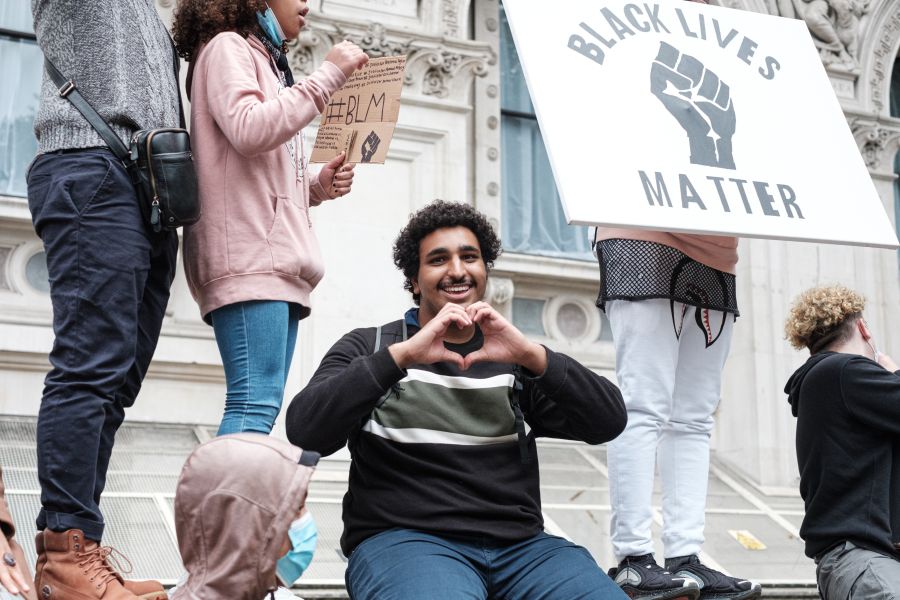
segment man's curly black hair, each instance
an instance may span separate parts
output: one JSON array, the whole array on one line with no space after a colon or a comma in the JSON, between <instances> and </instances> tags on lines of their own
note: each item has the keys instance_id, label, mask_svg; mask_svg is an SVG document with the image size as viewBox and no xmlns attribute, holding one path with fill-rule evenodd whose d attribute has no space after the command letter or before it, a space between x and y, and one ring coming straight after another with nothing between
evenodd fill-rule
<instances>
[{"instance_id":1,"label":"man's curly black hair","mask_svg":"<svg viewBox=\"0 0 900 600\"><path fill-rule=\"evenodd\" d=\"M404 288L409 291L413 290L412 279L417 277L419 269L419 247L422 239L438 229L462 226L467 228L477 237L482 257L488 271L493 267L493 261L501 254L501 242L493 228L485 216L470 205L440 200L435 200L413 214L405 228L401 231L394 243L393 252L394 263L403 273L405 277ZM413 293L413 298L417 306L420 301L420 294Z\"/></svg>"}]
</instances>

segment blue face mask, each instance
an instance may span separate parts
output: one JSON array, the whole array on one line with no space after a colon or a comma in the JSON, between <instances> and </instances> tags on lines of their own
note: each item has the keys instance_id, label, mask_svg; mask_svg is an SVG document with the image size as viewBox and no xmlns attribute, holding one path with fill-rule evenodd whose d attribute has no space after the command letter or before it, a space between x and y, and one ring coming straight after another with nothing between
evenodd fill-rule
<instances>
[{"instance_id":1,"label":"blue face mask","mask_svg":"<svg viewBox=\"0 0 900 600\"><path fill-rule=\"evenodd\" d=\"M307 513L292 523L288 533L293 548L277 562L277 576L287 588L294 584L308 567L312 560L317 542L317 528L311 514Z\"/></svg>"},{"instance_id":2,"label":"blue face mask","mask_svg":"<svg viewBox=\"0 0 900 600\"><path fill-rule=\"evenodd\" d=\"M274 13L268 6L265 12L257 12L257 20L269 39L276 47L280 47L285 40L284 33Z\"/></svg>"}]
</instances>

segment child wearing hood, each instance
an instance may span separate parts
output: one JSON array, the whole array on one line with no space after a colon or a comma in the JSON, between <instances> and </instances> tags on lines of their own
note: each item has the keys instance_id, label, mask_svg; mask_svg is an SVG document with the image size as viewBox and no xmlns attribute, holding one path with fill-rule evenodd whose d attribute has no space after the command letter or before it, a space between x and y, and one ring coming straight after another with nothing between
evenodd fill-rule
<instances>
[{"instance_id":1,"label":"child wearing hood","mask_svg":"<svg viewBox=\"0 0 900 600\"><path fill-rule=\"evenodd\" d=\"M317 453L303 450L283 441L259 434L236 434L217 438L198 447L185 462L178 484L175 501L175 519L179 548L188 574L187 581L172 591L170 600L261 600L268 596L274 598L279 579L288 586L298 578L311 559L315 544L315 526L304 507L311 475L319 458Z\"/></svg>"}]
</instances>

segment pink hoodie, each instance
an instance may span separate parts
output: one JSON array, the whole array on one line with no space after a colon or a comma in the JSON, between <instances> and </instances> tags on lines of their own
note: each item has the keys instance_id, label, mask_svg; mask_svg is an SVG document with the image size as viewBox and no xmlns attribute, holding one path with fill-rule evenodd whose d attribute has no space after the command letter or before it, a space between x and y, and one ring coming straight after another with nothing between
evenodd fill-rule
<instances>
[{"instance_id":1,"label":"pink hoodie","mask_svg":"<svg viewBox=\"0 0 900 600\"><path fill-rule=\"evenodd\" d=\"M208 323L211 310L233 303L252 300L281 300L302 305L302 318L310 314L309 294L324 275L324 266L309 216L309 207L329 198L317 175L307 172L302 131L324 108L330 96L347 81L337 65L327 62L305 79L288 88L282 88L266 48L253 35L246 39L233 32L222 32L198 51L192 71L191 100L191 125L192 147L198 175L202 216L198 223L184 229L184 263L189 287ZM294 157L305 156L299 165Z\"/></svg>"},{"instance_id":2,"label":"pink hoodie","mask_svg":"<svg viewBox=\"0 0 900 600\"><path fill-rule=\"evenodd\" d=\"M259 600L276 587L276 563L290 526L304 504L313 467L319 456L283 441L259 434L236 434L216 438L198 447L187 460L180 475L175 498L175 515L178 543L188 576L188 581L171 596L171 600Z\"/></svg>"}]
</instances>

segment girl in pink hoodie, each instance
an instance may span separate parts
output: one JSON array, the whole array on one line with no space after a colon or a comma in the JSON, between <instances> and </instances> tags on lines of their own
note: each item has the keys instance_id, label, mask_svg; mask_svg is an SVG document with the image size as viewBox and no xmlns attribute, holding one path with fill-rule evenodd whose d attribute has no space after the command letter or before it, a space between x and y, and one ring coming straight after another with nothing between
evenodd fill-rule
<instances>
[{"instance_id":1,"label":"girl in pink hoodie","mask_svg":"<svg viewBox=\"0 0 900 600\"><path fill-rule=\"evenodd\" d=\"M225 369L227 385L225 412L218 434L250 431L269 433L280 410L285 383L294 350L299 320L310 314L310 293L324 274L322 260L309 212L310 207L349 193L353 178L353 165L345 165L341 154L316 173L308 171L302 130L323 110L331 95L369 58L354 44L345 41L331 48L322 65L305 79L295 82L286 55L286 41L298 37L308 13L307 0L181 0L175 13L174 35L180 55L190 62L187 85L191 104L191 136L199 183L202 218L184 232L184 262L188 284L206 322L212 324Z\"/></svg>"}]
</instances>

